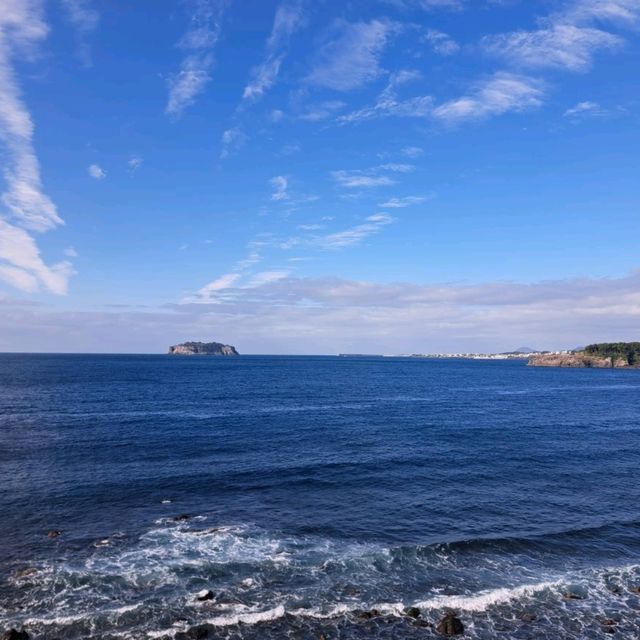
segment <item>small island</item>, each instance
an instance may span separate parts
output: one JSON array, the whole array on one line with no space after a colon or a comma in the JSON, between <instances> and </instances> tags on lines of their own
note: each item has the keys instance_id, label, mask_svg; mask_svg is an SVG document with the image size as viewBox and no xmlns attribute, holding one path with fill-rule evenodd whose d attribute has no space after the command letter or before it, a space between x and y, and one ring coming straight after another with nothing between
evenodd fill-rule
<instances>
[{"instance_id":1,"label":"small island","mask_svg":"<svg viewBox=\"0 0 640 640\"><path fill-rule=\"evenodd\" d=\"M537 354L530 357L528 362L529 366L563 367L580 368L613 368L640 369L640 342L601 343L589 345L583 349L565 353L559 353Z\"/></svg>"},{"instance_id":2,"label":"small island","mask_svg":"<svg viewBox=\"0 0 640 640\"><path fill-rule=\"evenodd\" d=\"M231 345L227 345L216 342L207 342L209 343L189 341L169 347L169 355L200 355L223 356L237 356L239 355L235 347Z\"/></svg>"}]
</instances>

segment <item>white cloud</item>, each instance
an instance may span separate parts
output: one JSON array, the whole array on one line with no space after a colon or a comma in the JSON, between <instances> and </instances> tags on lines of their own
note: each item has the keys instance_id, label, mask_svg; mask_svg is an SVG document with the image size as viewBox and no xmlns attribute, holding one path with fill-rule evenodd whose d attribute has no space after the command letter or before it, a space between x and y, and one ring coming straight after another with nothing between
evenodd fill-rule
<instances>
[{"instance_id":1,"label":"white cloud","mask_svg":"<svg viewBox=\"0 0 640 640\"><path fill-rule=\"evenodd\" d=\"M419 72L412 70L402 70L391 74L387 85L379 95L374 105L353 111L337 118L338 122L344 124L384 117L415 117L419 118L426 117L431 111L433 100L431 96L416 96L404 99L398 98L398 88L423 77Z\"/></svg>"},{"instance_id":2,"label":"white cloud","mask_svg":"<svg viewBox=\"0 0 640 640\"><path fill-rule=\"evenodd\" d=\"M562 68L574 71L584 71L591 66L593 56L599 49L612 49L622 44L622 39L618 36L597 28L561 23L557 23L535 31L521 31L485 38L484 43L485 50L504 59L511 64L533 67L549 67Z\"/></svg>"},{"instance_id":3,"label":"white cloud","mask_svg":"<svg viewBox=\"0 0 640 640\"><path fill-rule=\"evenodd\" d=\"M389 163L363 170L339 170L330 172L332 176L340 186L347 188L365 188L381 186L388 186L396 183L387 173L407 173L414 169L413 165L397 163Z\"/></svg>"},{"instance_id":4,"label":"white cloud","mask_svg":"<svg viewBox=\"0 0 640 640\"><path fill-rule=\"evenodd\" d=\"M286 277L254 288L235 288L233 296L194 304L182 304L159 310L123 310L100 312L57 311L47 306L34 306L22 301L1 300L0 350L51 350L54 343L57 351L165 352L167 345L174 343L177 335L217 337L236 346L242 353L319 353L358 352L387 353L503 351L521 344L550 349L570 348L593 342L625 340L636 334L640 316L640 269L620 278L577 278L529 283L509 282L482 282L468 284L398 282L390 283L350 280L335 277L315 278Z\"/></svg>"},{"instance_id":5,"label":"white cloud","mask_svg":"<svg viewBox=\"0 0 640 640\"><path fill-rule=\"evenodd\" d=\"M470 95L455 99L444 103L433 110L432 115L436 119L449 124L453 124L468 120L475 120L503 114L510 112L518 112L540 106L542 102L543 92L540 82L532 78L508 73L500 72L476 85Z\"/></svg>"},{"instance_id":6,"label":"white cloud","mask_svg":"<svg viewBox=\"0 0 640 640\"><path fill-rule=\"evenodd\" d=\"M421 147L411 146L406 146L401 151L402 155L407 156L405 157L415 158L422 155L424 151Z\"/></svg>"},{"instance_id":7,"label":"white cloud","mask_svg":"<svg viewBox=\"0 0 640 640\"><path fill-rule=\"evenodd\" d=\"M226 0L190 0L189 4L192 8L191 27L184 35L178 44L179 48L187 52L181 63L179 71L171 75L168 82L169 94L165 111L168 115L179 117L186 107L190 106L199 94L203 92L210 80L214 62L212 51L218 40L221 29L221 20L226 4Z\"/></svg>"},{"instance_id":8,"label":"white cloud","mask_svg":"<svg viewBox=\"0 0 640 640\"><path fill-rule=\"evenodd\" d=\"M608 21L621 24L621 23L636 24L640 19L640 3L636 0L575 0L570 2L565 10L561 15L564 19L576 22L586 22L594 20L599 21Z\"/></svg>"},{"instance_id":9,"label":"white cloud","mask_svg":"<svg viewBox=\"0 0 640 640\"><path fill-rule=\"evenodd\" d=\"M0 278L15 287L28 292L36 292L42 289L61 295L67 293L69 279L73 273L71 265L67 260L50 266L44 263L34 240L27 231L0 219Z\"/></svg>"},{"instance_id":10,"label":"white cloud","mask_svg":"<svg viewBox=\"0 0 640 640\"><path fill-rule=\"evenodd\" d=\"M378 205L381 208L404 208L413 205L422 203L431 198L429 198L422 196L405 196L407 197L395 198L391 198L384 202Z\"/></svg>"},{"instance_id":11,"label":"white cloud","mask_svg":"<svg viewBox=\"0 0 640 640\"><path fill-rule=\"evenodd\" d=\"M240 273L229 273L221 276L206 285L196 292L196 297L199 299L213 300L216 293L230 288L240 279L241 275Z\"/></svg>"},{"instance_id":12,"label":"white cloud","mask_svg":"<svg viewBox=\"0 0 640 640\"><path fill-rule=\"evenodd\" d=\"M239 126L234 127L224 131L221 138L221 149L220 158L224 159L236 152L247 142L247 136Z\"/></svg>"},{"instance_id":13,"label":"white cloud","mask_svg":"<svg viewBox=\"0 0 640 640\"><path fill-rule=\"evenodd\" d=\"M337 22L335 26L335 37L324 44L317 56L314 66L307 78L308 82L314 85L339 91L347 91L361 87L378 77L382 72L379 62L384 49L392 35L400 28L392 22L378 20L367 22Z\"/></svg>"},{"instance_id":14,"label":"white cloud","mask_svg":"<svg viewBox=\"0 0 640 640\"><path fill-rule=\"evenodd\" d=\"M68 281L72 273L71 266L67 261L48 266L42 259L35 241L27 230L42 232L63 224L55 205L43 190L38 159L33 146L34 126L30 115L22 99L12 63L15 57L21 61L29 58L38 42L46 36L48 29L42 18L42 5L35 0L4 0L0 17L0 141L5 148L3 167L5 191L2 195L2 202L6 210L0 212L0 278L14 287L32 292L43 288L51 292L61 294L66 293Z\"/></svg>"},{"instance_id":15,"label":"white cloud","mask_svg":"<svg viewBox=\"0 0 640 640\"><path fill-rule=\"evenodd\" d=\"M143 158L140 156L133 156L129 158L127 163L129 168L129 173L135 173L143 163Z\"/></svg>"},{"instance_id":16,"label":"white cloud","mask_svg":"<svg viewBox=\"0 0 640 640\"><path fill-rule=\"evenodd\" d=\"M91 164L87 169L89 176L97 180L101 180L105 178L107 174L98 164Z\"/></svg>"},{"instance_id":17,"label":"white cloud","mask_svg":"<svg viewBox=\"0 0 640 640\"><path fill-rule=\"evenodd\" d=\"M266 271L258 273L254 276L246 286L250 288L260 287L264 285L276 282L287 278L292 272L288 270L275 270L271 271Z\"/></svg>"},{"instance_id":18,"label":"white cloud","mask_svg":"<svg viewBox=\"0 0 640 640\"><path fill-rule=\"evenodd\" d=\"M274 190L271 196L271 200L275 201L279 201L288 200L289 196L287 192L288 182L288 178L285 176L279 175L281 176L276 176L270 179L270 183Z\"/></svg>"},{"instance_id":19,"label":"white cloud","mask_svg":"<svg viewBox=\"0 0 640 640\"><path fill-rule=\"evenodd\" d=\"M365 222L346 230L319 237L314 241L321 247L327 249L338 249L359 244L365 239L373 235L378 234L383 227L388 225L395 221L393 218L385 214L376 214L366 218Z\"/></svg>"},{"instance_id":20,"label":"white cloud","mask_svg":"<svg viewBox=\"0 0 640 640\"><path fill-rule=\"evenodd\" d=\"M64 250L64 255L68 257L77 257L78 255L77 251L72 247L69 247Z\"/></svg>"},{"instance_id":21,"label":"white cloud","mask_svg":"<svg viewBox=\"0 0 640 640\"><path fill-rule=\"evenodd\" d=\"M245 88L243 94L243 99L256 101L275 83L285 56L291 35L305 25L306 20L300 1L289 1L280 5L276 11L274 22L271 33L266 45L266 56L262 63L252 69L250 81Z\"/></svg>"},{"instance_id":22,"label":"white cloud","mask_svg":"<svg viewBox=\"0 0 640 640\"><path fill-rule=\"evenodd\" d=\"M333 116L335 112L340 110L347 106L345 102L337 100L332 100L328 101L324 101L314 105L309 106L306 111L299 116L300 119L312 122L315 122L327 119Z\"/></svg>"},{"instance_id":23,"label":"white cloud","mask_svg":"<svg viewBox=\"0 0 640 640\"><path fill-rule=\"evenodd\" d=\"M444 56L449 56L457 53L460 49L459 44L446 33L433 29L429 29L424 36L425 41L429 44L435 53Z\"/></svg>"},{"instance_id":24,"label":"white cloud","mask_svg":"<svg viewBox=\"0 0 640 640\"><path fill-rule=\"evenodd\" d=\"M96 29L99 21L99 14L92 6L91 0L61 0L71 22L76 30L78 42L78 54L84 66L88 67L92 66L91 51L87 41L88 36Z\"/></svg>"},{"instance_id":25,"label":"white cloud","mask_svg":"<svg viewBox=\"0 0 640 640\"><path fill-rule=\"evenodd\" d=\"M578 116L601 116L606 115L606 111L597 103L589 101L582 101L564 112L563 117L574 118Z\"/></svg>"}]
</instances>

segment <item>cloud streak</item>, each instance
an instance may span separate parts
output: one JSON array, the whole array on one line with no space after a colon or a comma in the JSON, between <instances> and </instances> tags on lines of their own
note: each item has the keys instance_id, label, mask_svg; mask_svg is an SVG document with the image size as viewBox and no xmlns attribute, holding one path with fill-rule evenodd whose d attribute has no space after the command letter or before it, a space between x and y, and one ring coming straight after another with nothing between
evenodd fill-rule
<instances>
[{"instance_id":1,"label":"cloud streak","mask_svg":"<svg viewBox=\"0 0 640 640\"><path fill-rule=\"evenodd\" d=\"M42 260L34 240L28 231L45 232L63 223L55 205L43 190L39 164L33 144L34 125L20 92L13 66L14 57L29 57L37 44L47 35L48 29L42 18L40 3L33 0L6 0L0 15L0 140L6 151L3 173L6 185L1 199L5 209L0 212L0 278L14 287L32 292L44 289L58 294L66 292L68 280L72 272L68 261L49 266Z\"/></svg>"},{"instance_id":2,"label":"cloud streak","mask_svg":"<svg viewBox=\"0 0 640 640\"><path fill-rule=\"evenodd\" d=\"M265 58L262 63L252 69L251 74L251 79L244 90L242 99L254 102L261 98L273 85L276 81L283 61L287 52L289 40L294 33L306 24L306 20L301 1L285 2L277 8L271 33L266 44Z\"/></svg>"},{"instance_id":3,"label":"cloud streak","mask_svg":"<svg viewBox=\"0 0 640 640\"><path fill-rule=\"evenodd\" d=\"M211 74L214 64L213 50L219 38L221 30L221 21L226 5L226 0L192 0L189 4L192 10L190 18L191 26L176 46L187 53L180 64L180 70L170 75L168 82L169 93L165 113L174 117L179 117L187 107L194 103L198 95L204 91L211 78Z\"/></svg>"},{"instance_id":4,"label":"cloud streak","mask_svg":"<svg viewBox=\"0 0 640 640\"><path fill-rule=\"evenodd\" d=\"M399 31L399 26L392 22L381 20L372 20L368 22L359 22L351 23L340 21L334 25L333 36L321 48L307 80L311 85L341 91L350 91L363 86L380 76L382 72L380 65L380 58L391 37Z\"/></svg>"}]
</instances>

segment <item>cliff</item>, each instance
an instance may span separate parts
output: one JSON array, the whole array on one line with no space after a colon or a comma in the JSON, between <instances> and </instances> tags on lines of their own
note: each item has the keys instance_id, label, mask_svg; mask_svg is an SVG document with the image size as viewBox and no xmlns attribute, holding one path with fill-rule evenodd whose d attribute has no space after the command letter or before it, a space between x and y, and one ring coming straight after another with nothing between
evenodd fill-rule
<instances>
[{"instance_id":1,"label":"cliff","mask_svg":"<svg viewBox=\"0 0 640 640\"><path fill-rule=\"evenodd\" d=\"M202 355L225 356L235 356L239 355L234 346L224 344L215 342L206 343L200 342L187 342L169 347L168 353L172 355Z\"/></svg>"}]
</instances>

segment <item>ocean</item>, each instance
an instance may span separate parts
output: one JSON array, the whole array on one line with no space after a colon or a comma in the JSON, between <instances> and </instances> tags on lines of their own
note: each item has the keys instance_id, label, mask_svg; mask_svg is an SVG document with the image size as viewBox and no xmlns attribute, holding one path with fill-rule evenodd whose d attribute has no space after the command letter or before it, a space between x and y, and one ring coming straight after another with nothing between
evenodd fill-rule
<instances>
[{"instance_id":1,"label":"ocean","mask_svg":"<svg viewBox=\"0 0 640 640\"><path fill-rule=\"evenodd\" d=\"M35 639L299 638L303 639L438 638L435 626L447 610L455 611L469 639L551 639L638 638L640 633L640 521L640 371L533 368L523 362L373 358L239 356L235 358L116 355L34 355L0 354L0 631L24 628ZM404 614L408 606L420 609L417 620Z\"/></svg>"}]
</instances>

